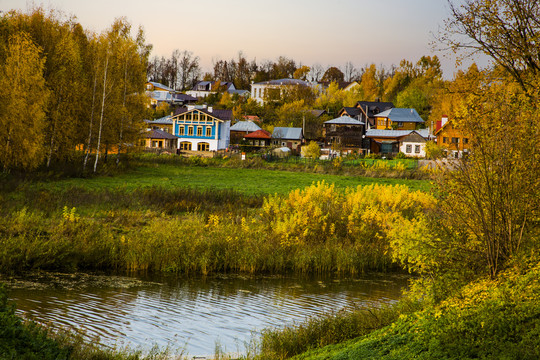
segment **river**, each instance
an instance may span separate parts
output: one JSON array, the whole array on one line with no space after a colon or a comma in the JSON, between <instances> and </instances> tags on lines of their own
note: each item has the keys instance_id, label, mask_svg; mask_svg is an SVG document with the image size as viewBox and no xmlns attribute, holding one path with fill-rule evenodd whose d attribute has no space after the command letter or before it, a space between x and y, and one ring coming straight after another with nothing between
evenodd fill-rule
<instances>
[{"instance_id":1,"label":"river","mask_svg":"<svg viewBox=\"0 0 540 360\"><path fill-rule=\"evenodd\" d=\"M67 274L40 273L20 279L0 279L13 286L9 297L16 302L18 314L40 322L77 330L83 330L86 337L106 347L128 348L145 352L156 346L161 348L182 349L183 355L196 356L213 355L217 344L223 352L245 353L247 344L256 337L261 329L269 327L280 327L300 322L309 317L343 309L375 307L396 301L407 284L407 276L375 274L352 277L255 276L221 275L202 277L145 276L139 275L108 276L85 274Z\"/></svg>"}]
</instances>

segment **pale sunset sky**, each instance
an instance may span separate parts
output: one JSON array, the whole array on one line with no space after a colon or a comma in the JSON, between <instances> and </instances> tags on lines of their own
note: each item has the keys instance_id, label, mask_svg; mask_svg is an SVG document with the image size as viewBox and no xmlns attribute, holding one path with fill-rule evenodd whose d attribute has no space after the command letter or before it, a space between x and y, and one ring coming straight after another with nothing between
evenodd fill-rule
<instances>
[{"instance_id":1,"label":"pale sunset sky","mask_svg":"<svg viewBox=\"0 0 540 360\"><path fill-rule=\"evenodd\" d=\"M238 52L242 51L248 60L256 59L259 64L266 60L275 60L282 55L308 66L318 63L324 67L335 66L342 68L349 61L359 68L372 63L388 67L405 59L415 63L422 55L436 55L441 59L445 78L452 78L455 71L454 58L447 53L433 52L431 44L437 31L449 14L446 0L218 0L38 0L34 1L18 0L0 0L0 11L6 12L12 9L25 11L34 5L61 10L66 15L75 15L83 27L99 33L107 29L117 17L125 16L135 29L139 26L144 27L147 42L153 45L152 55L169 57L174 49L187 50L199 56L203 71L211 71L213 61L221 59L226 60L237 57Z\"/></svg>"}]
</instances>

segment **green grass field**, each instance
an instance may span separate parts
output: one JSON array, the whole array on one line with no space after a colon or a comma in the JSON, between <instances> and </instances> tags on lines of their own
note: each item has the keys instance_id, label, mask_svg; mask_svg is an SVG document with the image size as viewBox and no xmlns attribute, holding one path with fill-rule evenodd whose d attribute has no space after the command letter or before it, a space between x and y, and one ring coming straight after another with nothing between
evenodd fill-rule
<instances>
[{"instance_id":1,"label":"green grass field","mask_svg":"<svg viewBox=\"0 0 540 360\"><path fill-rule=\"evenodd\" d=\"M154 165L139 167L123 174L112 176L101 176L87 179L81 178L73 178L47 182L35 183L37 187L58 190L73 187L79 187L91 190L110 189L116 189L129 190L138 188L154 186L168 188L188 187L198 189L233 189L245 195L285 194L297 188L304 188L322 180L339 188L353 187L375 183L392 185L399 184L407 185L411 190L430 191L430 183L426 180L372 178L274 170L192 166L186 165L154 164Z\"/></svg>"}]
</instances>

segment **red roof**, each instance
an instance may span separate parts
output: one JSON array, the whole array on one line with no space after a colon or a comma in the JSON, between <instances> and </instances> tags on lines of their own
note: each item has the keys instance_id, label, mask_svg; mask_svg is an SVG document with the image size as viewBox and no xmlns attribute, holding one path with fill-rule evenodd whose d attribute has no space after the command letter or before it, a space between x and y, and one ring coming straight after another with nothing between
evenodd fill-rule
<instances>
[{"instance_id":1,"label":"red roof","mask_svg":"<svg viewBox=\"0 0 540 360\"><path fill-rule=\"evenodd\" d=\"M262 130L257 130L257 131L250 133L244 136L244 138L267 139L271 139L271 135L268 131Z\"/></svg>"}]
</instances>

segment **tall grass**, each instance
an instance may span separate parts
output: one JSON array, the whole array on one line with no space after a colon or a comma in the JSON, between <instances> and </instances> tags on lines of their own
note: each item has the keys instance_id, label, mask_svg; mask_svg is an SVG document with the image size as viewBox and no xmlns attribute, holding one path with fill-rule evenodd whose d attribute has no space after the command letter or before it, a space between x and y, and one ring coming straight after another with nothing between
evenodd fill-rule
<instances>
[{"instance_id":1,"label":"tall grass","mask_svg":"<svg viewBox=\"0 0 540 360\"><path fill-rule=\"evenodd\" d=\"M391 223L403 217L412 218L432 203L428 195L410 191L404 186L379 186L361 187L343 192L324 182L290 193L288 197L269 196L259 208L257 200L225 192L215 205L211 196L197 196L187 191L188 199L180 192L176 198L169 193L153 189L148 194L143 190L130 196L113 192L100 193L96 200L91 193L84 193L78 199L88 207L82 213L76 207L66 206L59 210L59 200L35 202L33 210L25 208L4 213L0 221L0 271L22 271L35 269L68 270L84 269L165 271L179 273L244 272L281 273L285 272L354 274L372 270L385 271L398 268L391 258L388 235ZM113 202L111 207L104 207L101 195ZM186 212L191 206L195 207L194 211ZM204 204L204 211L196 208ZM230 205L222 207L228 200Z\"/></svg>"},{"instance_id":2,"label":"tall grass","mask_svg":"<svg viewBox=\"0 0 540 360\"><path fill-rule=\"evenodd\" d=\"M404 300L393 305L388 305L380 308L368 309L345 310L307 319L302 323L280 328L270 328L262 331L259 348L258 359L286 359L313 349L320 348L328 345L341 343L365 335L389 325L402 315L411 313L422 308L421 303Z\"/></svg>"}]
</instances>

